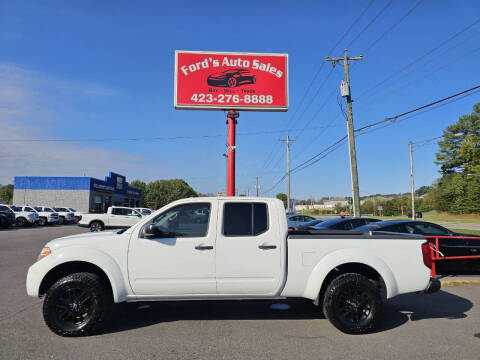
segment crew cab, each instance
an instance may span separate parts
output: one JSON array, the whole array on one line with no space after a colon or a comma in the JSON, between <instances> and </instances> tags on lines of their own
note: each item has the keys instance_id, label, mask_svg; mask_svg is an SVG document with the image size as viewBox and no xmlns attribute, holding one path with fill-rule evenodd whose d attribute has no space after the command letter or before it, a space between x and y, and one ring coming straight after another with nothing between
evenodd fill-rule
<instances>
[{"instance_id":1,"label":"crew cab","mask_svg":"<svg viewBox=\"0 0 480 360\"><path fill-rule=\"evenodd\" d=\"M70 236L49 241L41 251L38 261L29 268L26 283L28 296L44 297L43 314L46 324L55 333L64 336L80 336L92 333L101 323L111 303L121 302L218 299L224 300L306 298L316 304L334 326L346 333L364 333L372 330L379 323L382 313L382 301L404 293L424 291L435 292L440 288L439 280L430 278L430 249L424 238L418 235L330 230L319 231L289 232L282 201L271 198L230 197L226 198L193 198L179 200L165 206L127 229Z\"/></svg>"},{"instance_id":2,"label":"crew cab","mask_svg":"<svg viewBox=\"0 0 480 360\"><path fill-rule=\"evenodd\" d=\"M50 225L55 224L59 221L59 214L55 212L52 208L48 207L38 206L34 206L33 209L38 213L39 217L39 219L38 224L42 226L50 224Z\"/></svg>"},{"instance_id":3,"label":"crew cab","mask_svg":"<svg viewBox=\"0 0 480 360\"><path fill-rule=\"evenodd\" d=\"M113 206L108 208L107 213L103 214L95 213L82 214L82 217L79 222L78 225L82 227L89 227L91 232L103 231L105 229L116 229L129 227L135 224L143 217L141 213L134 209L126 207Z\"/></svg>"}]
</instances>

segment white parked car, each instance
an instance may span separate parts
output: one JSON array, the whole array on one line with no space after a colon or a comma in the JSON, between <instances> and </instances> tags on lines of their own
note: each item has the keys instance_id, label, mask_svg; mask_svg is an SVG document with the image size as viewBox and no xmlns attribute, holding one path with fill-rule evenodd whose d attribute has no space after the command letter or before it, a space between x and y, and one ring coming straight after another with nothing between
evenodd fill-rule
<instances>
[{"instance_id":1,"label":"white parked car","mask_svg":"<svg viewBox=\"0 0 480 360\"><path fill-rule=\"evenodd\" d=\"M39 220L39 216L38 215L35 211L24 211L22 207L23 206L7 205L15 214L15 220L16 226L21 227L29 225L33 225Z\"/></svg>"},{"instance_id":2,"label":"white parked car","mask_svg":"<svg viewBox=\"0 0 480 360\"><path fill-rule=\"evenodd\" d=\"M97 213L90 213L82 214L82 218L78 224L80 226L85 227L89 227L91 232L103 231L105 229L114 229L130 227L138 222L143 217L141 213L134 209L126 207L113 206L108 208L107 213L103 214Z\"/></svg>"},{"instance_id":3,"label":"white parked car","mask_svg":"<svg viewBox=\"0 0 480 360\"><path fill-rule=\"evenodd\" d=\"M169 204L127 229L89 234L74 235L52 240L42 249L38 261L29 268L26 283L28 296L44 297L43 314L47 326L54 332L63 336L80 336L92 333L101 323L108 308L115 302L217 299L221 300L306 298L311 300L335 327L346 333L364 333L376 328L382 315L382 301L406 293L425 291L430 293L440 290L440 281L430 278L431 259L429 246L423 237L416 235L376 232L356 233L344 231L304 234L289 233L283 203L279 199L238 197L220 198L186 198ZM202 221L197 221L197 213L202 213ZM207 221L203 221L203 214L208 214Z\"/></svg>"},{"instance_id":4,"label":"white parked car","mask_svg":"<svg viewBox=\"0 0 480 360\"><path fill-rule=\"evenodd\" d=\"M54 207L53 210L58 213L59 217L58 224L60 225L65 223L68 224L74 223L75 219L74 218L74 213L67 208L63 207Z\"/></svg>"},{"instance_id":5,"label":"white parked car","mask_svg":"<svg viewBox=\"0 0 480 360\"><path fill-rule=\"evenodd\" d=\"M69 207L65 208L69 210L72 212L73 212L74 216L74 223L78 223L82 217L82 215L83 213L77 211L73 208Z\"/></svg>"},{"instance_id":6,"label":"white parked car","mask_svg":"<svg viewBox=\"0 0 480 360\"><path fill-rule=\"evenodd\" d=\"M39 215L39 219L38 224L42 226L44 225L51 224L55 224L57 223L59 219L59 215L52 208L48 207L38 206L36 206L32 208L34 208L38 214Z\"/></svg>"}]
</instances>

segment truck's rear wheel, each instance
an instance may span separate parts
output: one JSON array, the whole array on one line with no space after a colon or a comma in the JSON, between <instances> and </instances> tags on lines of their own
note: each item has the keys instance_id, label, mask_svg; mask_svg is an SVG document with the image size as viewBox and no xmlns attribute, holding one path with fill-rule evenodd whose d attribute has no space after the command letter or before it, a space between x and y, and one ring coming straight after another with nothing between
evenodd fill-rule
<instances>
[{"instance_id":1,"label":"truck's rear wheel","mask_svg":"<svg viewBox=\"0 0 480 360\"><path fill-rule=\"evenodd\" d=\"M60 225L61 225L65 222L65 218L61 216L58 218L57 224Z\"/></svg>"},{"instance_id":2,"label":"truck's rear wheel","mask_svg":"<svg viewBox=\"0 0 480 360\"><path fill-rule=\"evenodd\" d=\"M38 221L38 225L43 226L45 226L47 222L46 219L47 218L41 217L40 217Z\"/></svg>"},{"instance_id":3,"label":"truck's rear wheel","mask_svg":"<svg viewBox=\"0 0 480 360\"><path fill-rule=\"evenodd\" d=\"M351 334L359 334L366 333L375 328L379 321L382 309L382 303L381 296L376 286L366 277L362 275L354 273L347 273L339 276L330 283L326 290L323 302L323 311L325 315L334 326L343 332Z\"/></svg>"},{"instance_id":4,"label":"truck's rear wheel","mask_svg":"<svg viewBox=\"0 0 480 360\"><path fill-rule=\"evenodd\" d=\"M90 225L90 230L91 232L95 232L102 231L104 228L103 224L101 222L97 221L93 221Z\"/></svg>"},{"instance_id":5,"label":"truck's rear wheel","mask_svg":"<svg viewBox=\"0 0 480 360\"><path fill-rule=\"evenodd\" d=\"M43 305L43 313L44 319L48 327L55 333L61 336L85 336L91 334L103 321L107 309L111 300L105 287L98 275L91 273L74 273L59 280L47 291Z\"/></svg>"}]
</instances>

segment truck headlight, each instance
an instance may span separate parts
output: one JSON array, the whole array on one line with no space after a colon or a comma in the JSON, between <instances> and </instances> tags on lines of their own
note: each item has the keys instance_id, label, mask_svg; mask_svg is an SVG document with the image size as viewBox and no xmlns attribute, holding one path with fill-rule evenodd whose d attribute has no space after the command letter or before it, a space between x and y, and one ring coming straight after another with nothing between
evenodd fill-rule
<instances>
[{"instance_id":1,"label":"truck headlight","mask_svg":"<svg viewBox=\"0 0 480 360\"><path fill-rule=\"evenodd\" d=\"M39 260L51 254L51 251L49 247L44 247L40 253L38 257L38 261Z\"/></svg>"}]
</instances>

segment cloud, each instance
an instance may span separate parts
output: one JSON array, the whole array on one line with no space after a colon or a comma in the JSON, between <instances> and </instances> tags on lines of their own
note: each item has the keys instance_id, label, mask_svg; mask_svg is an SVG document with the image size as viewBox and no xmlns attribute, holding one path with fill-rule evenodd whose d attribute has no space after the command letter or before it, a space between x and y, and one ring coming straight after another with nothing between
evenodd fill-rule
<instances>
[{"instance_id":1,"label":"cloud","mask_svg":"<svg viewBox=\"0 0 480 360\"><path fill-rule=\"evenodd\" d=\"M121 151L115 151L102 148L101 144L95 144L55 142L23 142L11 140L26 139L52 138L51 132L56 124L56 115L55 108L57 101L56 96L60 93L73 93L81 95L87 95L119 96L117 91L93 84L78 84L52 78L41 73L28 70L13 64L0 63L0 184L12 183L14 176L90 176L103 178L110 170L124 174L128 178L137 177L148 169L143 158Z\"/></svg>"}]
</instances>

